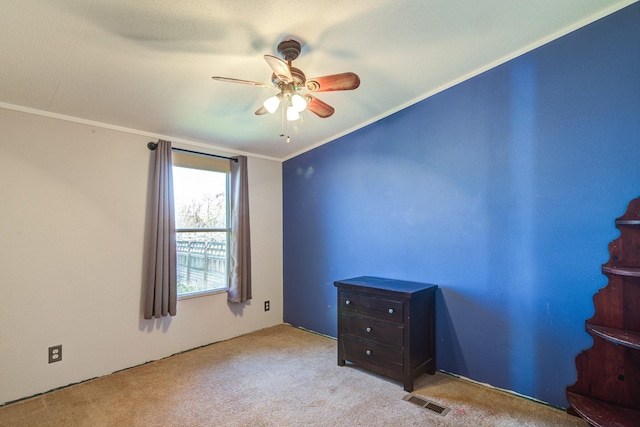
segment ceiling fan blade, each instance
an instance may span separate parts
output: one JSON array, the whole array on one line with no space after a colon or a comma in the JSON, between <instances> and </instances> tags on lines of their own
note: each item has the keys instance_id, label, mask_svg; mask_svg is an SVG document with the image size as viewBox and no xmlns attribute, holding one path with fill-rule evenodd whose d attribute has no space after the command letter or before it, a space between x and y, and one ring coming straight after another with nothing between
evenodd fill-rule
<instances>
[{"instance_id":1,"label":"ceiling fan blade","mask_svg":"<svg viewBox=\"0 0 640 427\"><path fill-rule=\"evenodd\" d=\"M268 110L262 105L261 104L260 108L255 111L255 115L263 115L268 113Z\"/></svg>"},{"instance_id":2,"label":"ceiling fan blade","mask_svg":"<svg viewBox=\"0 0 640 427\"><path fill-rule=\"evenodd\" d=\"M315 92L331 91L352 90L358 88L360 84L360 79L355 73L349 72L344 73L313 78L306 81L306 85L308 90Z\"/></svg>"},{"instance_id":3,"label":"ceiling fan blade","mask_svg":"<svg viewBox=\"0 0 640 427\"><path fill-rule=\"evenodd\" d=\"M286 83L292 83L293 79L290 69L286 62L274 56L270 55L264 55L264 58L275 75L277 77L281 80Z\"/></svg>"},{"instance_id":4,"label":"ceiling fan blade","mask_svg":"<svg viewBox=\"0 0 640 427\"><path fill-rule=\"evenodd\" d=\"M309 110L318 116L322 118L326 118L330 116L335 112L334 108L320 100L310 95L304 95L307 102L307 109Z\"/></svg>"},{"instance_id":5,"label":"ceiling fan blade","mask_svg":"<svg viewBox=\"0 0 640 427\"><path fill-rule=\"evenodd\" d=\"M225 82L237 83L251 85L268 88L273 88L274 86L273 84L269 84L252 81L243 80L239 79L225 77L213 76L212 79Z\"/></svg>"}]
</instances>

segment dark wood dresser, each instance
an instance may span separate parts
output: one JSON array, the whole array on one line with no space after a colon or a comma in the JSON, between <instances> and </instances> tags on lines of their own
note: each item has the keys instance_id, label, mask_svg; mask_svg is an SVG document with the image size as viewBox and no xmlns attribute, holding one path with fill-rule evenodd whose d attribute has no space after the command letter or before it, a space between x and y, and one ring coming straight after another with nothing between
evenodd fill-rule
<instances>
[{"instance_id":1,"label":"dark wood dresser","mask_svg":"<svg viewBox=\"0 0 640 427\"><path fill-rule=\"evenodd\" d=\"M425 372L435 374L435 298L437 285L364 276L335 282L338 293L338 366L344 366L347 361L371 371L402 382L405 391L412 392L415 378Z\"/></svg>"}]
</instances>

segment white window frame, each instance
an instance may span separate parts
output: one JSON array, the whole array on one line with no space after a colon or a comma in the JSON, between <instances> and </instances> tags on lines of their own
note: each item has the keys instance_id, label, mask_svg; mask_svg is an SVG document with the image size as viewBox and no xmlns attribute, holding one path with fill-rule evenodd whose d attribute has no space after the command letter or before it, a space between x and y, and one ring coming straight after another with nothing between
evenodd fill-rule
<instances>
[{"instance_id":1,"label":"white window frame","mask_svg":"<svg viewBox=\"0 0 640 427\"><path fill-rule=\"evenodd\" d=\"M230 161L225 159L218 158L202 154L185 152L178 150L172 150L172 159L173 167L179 167L225 173L226 177L225 199L226 201L226 228L176 228L176 240L177 242L179 233L195 233L214 232L218 233L222 232L226 232L225 259L225 277L224 279L225 287L195 291L186 293L178 294L178 300L193 298L220 293L226 293L229 288L229 251L230 235L231 231L230 226ZM180 268L179 261L175 265Z\"/></svg>"}]
</instances>

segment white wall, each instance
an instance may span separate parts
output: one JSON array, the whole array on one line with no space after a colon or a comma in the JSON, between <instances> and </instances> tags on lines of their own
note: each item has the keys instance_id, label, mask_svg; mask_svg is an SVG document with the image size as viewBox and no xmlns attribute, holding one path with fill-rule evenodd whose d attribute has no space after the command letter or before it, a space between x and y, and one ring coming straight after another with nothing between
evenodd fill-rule
<instances>
[{"instance_id":1,"label":"white wall","mask_svg":"<svg viewBox=\"0 0 640 427\"><path fill-rule=\"evenodd\" d=\"M185 350L282 323L282 191L281 162L249 157L249 167L252 247L253 301L243 306L228 304L225 293L179 301L176 317L144 321L141 314L144 226L150 156L146 143L153 138L4 109L0 111L0 404L161 358ZM63 346L63 361L48 365L47 348L59 344ZM271 300L271 311L263 312L263 300Z\"/></svg>"}]
</instances>

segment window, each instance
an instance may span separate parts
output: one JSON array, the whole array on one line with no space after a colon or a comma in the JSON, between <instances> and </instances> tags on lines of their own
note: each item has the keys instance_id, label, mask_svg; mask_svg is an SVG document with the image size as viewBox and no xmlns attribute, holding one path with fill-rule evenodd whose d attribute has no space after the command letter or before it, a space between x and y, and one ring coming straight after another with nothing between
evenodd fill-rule
<instances>
[{"instance_id":1,"label":"window","mask_svg":"<svg viewBox=\"0 0 640 427\"><path fill-rule=\"evenodd\" d=\"M174 150L172 154L177 253L177 282L178 296L188 296L228 289L228 284L229 210L228 190L229 186L229 161L195 154L190 154Z\"/></svg>"}]
</instances>

